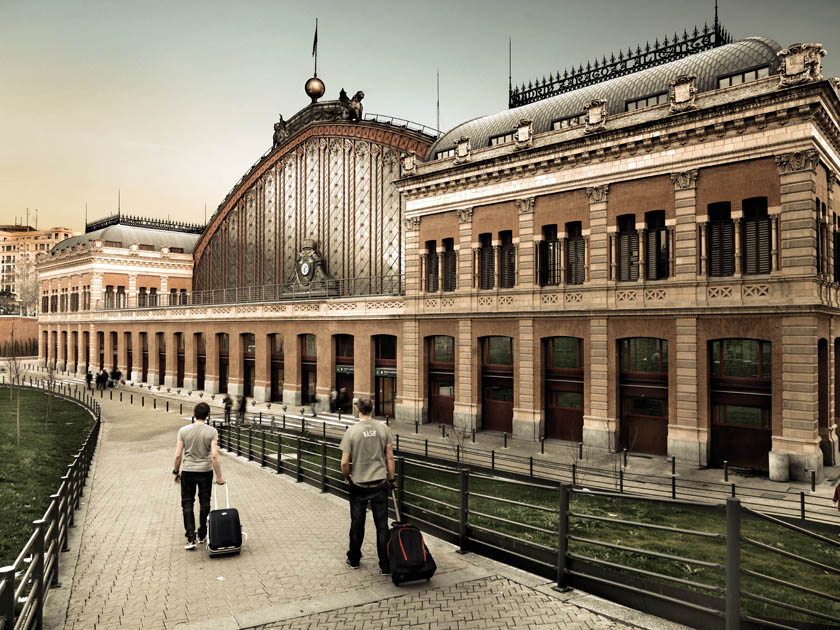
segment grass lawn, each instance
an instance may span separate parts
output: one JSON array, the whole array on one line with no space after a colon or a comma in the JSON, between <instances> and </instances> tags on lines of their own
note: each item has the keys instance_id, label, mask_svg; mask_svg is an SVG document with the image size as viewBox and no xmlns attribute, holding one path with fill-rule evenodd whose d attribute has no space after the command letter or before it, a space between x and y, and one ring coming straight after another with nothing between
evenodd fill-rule
<instances>
[{"instance_id":1,"label":"grass lawn","mask_svg":"<svg viewBox=\"0 0 840 630\"><path fill-rule=\"evenodd\" d=\"M708 508L639 499L631 496L609 497L575 491L570 497L570 513L569 536L658 553L725 565L725 509L723 505ZM558 496L557 490L532 487L495 477L470 476L470 525L479 537L479 529L491 530L531 543L536 553L542 548L556 549L557 514L540 508L556 509ZM750 570L803 587L836 596L840 591L840 575L745 543L741 552L742 573L741 591L840 617L840 603L744 574L742 570ZM458 528L458 474L406 461L405 502L424 519L455 532ZM713 587L725 588L725 572L721 569L570 540L568 552ZM840 548L754 517L742 512L741 535L789 553L840 569ZM759 617L816 622L821 620L742 597L742 613ZM306 440L303 445L301 463L307 477L320 481L320 448ZM340 480L338 448L329 446L327 456L328 478ZM702 537L682 532L644 528L640 524L718 534L714 537ZM723 598L723 593L683 583L681 588ZM295 438L283 436L283 455L293 455L296 445ZM629 585L636 581L638 574L628 570L620 570ZM276 435L265 444L268 453L276 453ZM259 432L254 433L253 450L260 450ZM243 451L247 446L247 432L242 430ZM647 581L668 583L654 577L644 576ZM604 520L585 518L587 514ZM505 500L527 505L514 505Z\"/></svg>"},{"instance_id":2,"label":"grass lawn","mask_svg":"<svg viewBox=\"0 0 840 630\"><path fill-rule=\"evenodd\" d=\"M56 492L73 456L82 445L93 422L89 413L78 405L53 397L51 414L45 429L44 421L47 405L47 396L42 392L20 389L21 429L21 447L16 447L16 428L15 415L17 390L13 390L13 399L10 403L8 387L0 387L0 566L11 565L33 531L32 521L42 517L49 504L49 495Z\"/></svg>"}]
</instances>

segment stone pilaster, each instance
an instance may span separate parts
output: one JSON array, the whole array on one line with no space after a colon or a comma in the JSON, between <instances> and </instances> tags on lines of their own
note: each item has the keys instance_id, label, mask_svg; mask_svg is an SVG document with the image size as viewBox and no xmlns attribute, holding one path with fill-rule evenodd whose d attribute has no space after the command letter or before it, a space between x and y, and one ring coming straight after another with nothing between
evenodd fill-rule
<instances>
[{"instance_id":1,"label":"stone pilaster","mask_svg":"<svg viewBox=\"0 0 840 630\"><path fill-rule=\"evenodd\" d=\"M792 479L807 480L810 470L816 470L818 479L822 479L823 459L819 443L818 356L817 349L819 336L817 317L785 317L783 321L782 376L782 401L772 403L775 410L781 410L781 428L774 417L771 455L786 454L789 459L789 472Z\"/></svg>"},{"instance_id":2,"label":"stone pilaster","mask_svg":"<svg viewBox=\"0 0 840 630\"><path fill-rule=\"evenodd\" d=\"M316 341L317 345L317 364L316 411L329 411L329 394L335 386L336 379L335 348L335 342L332 336L328 334L317 335ZM359 394L365 392L359 392L356 384L354 374L354 387L353 398L354 402Z\"/></svg>"},{"instance_id":3,"label":"stone pilaster","mask_svg":"<svg viewBox=\"0 0 840 630\"><path fill-rule=\"evenodd\" d=\"M668 435L668 454L676 457L680 461L699 466L707 465L708 429L698 425L697 358L697 318L678 318L676 322L676 354L670 359L676 361L676 386L669 389L676 397L676 417L669 418Z\"/></svg>"},{"instance_id":4,"label":"stone pilaster","mask_svg":"<svg viewBox=\"0 0 840 630\"><path fill-rule=\"evenodd\" d=\"M177 359L178 347L177 338L174 332L165 332L166 342L165 372L164 381L165 387L173 388L177 386Z\"/></svg>"},{"instance_id":5,"label":"stone pilaster","mask_svg":"<svg viewBox=\"0 0 840 630\"><path fill-rule=\"evenodd\" d=\"M198 344L194 332L184 332L185 336L185 354L184 377L184 388L188 391L192 391L197 389L197 360Z\"/></svg>"},{"instance_id":6,"label":"stone pilaster","mask_svg":"<svg viewBox=\"0 0 840 630\"><path fill-rule=\"evenodd\" d=\"M124 378L129 378L130 376L127 371L127 353L126 332L118 332L118 368ZM128 335L131 335L129 331Z\"/></svg>"},{"instance_id":7,"label":"stone pilaster","mask_svg":"<svg viewBox=\"0 0 840 630\"><path fill-rule=\"evenodd\" d=\"M675 265L675 275L677 279L694 280L697 272L698 248L696 222L696 185L698 173L697 169L670 174L675 188L675 209L676 223L674 228L675 232L675 249L674 253Z\"/></svg>"},{"instance_id":8,"label":"stone pilaster","mask_svg":"<svg viewBox=\"0 0 840 630\"><path fill-rule=\"evenodd\" d=\"M110 373L114 366L114 351L118 349L118 339L117 342L117 347L114 346L114 338L110 330L105 330L104 335L105 349L104 358L106 370Z\"/></svg>"},{"instance_id":9,"label":"stone pilaster","mask_svg":"<svg viewBox=\"0 0 840 630\"><path fill-rule=\"evenodd\" d=\"M266 334L257 334L255 337L255 363L254 388L253 397L256 402L265 402L269 400L270 396L270 361L269 339Z\"/></svg>"},{"instance_id":10,"label":"stone pilaster","mask_svg":"<svg viewBox=\"0 0 840 630\"><path fill-rule=\"evenodd\" d=\"M473 261L474 256L472 246L472 216L473 212L472 208L466 208L458 211L459 227L459 238L458 242L459 246L458 261L458 289L472 290L474 278Z\"/></svg>"},{"instance_id":11,"label":"stone pilaster","mask_svg":"<svg viewBox=\"0 0 840 630\"><path fill-rule=\"evenodd\" d=\"M590 322L590 336L588 364L588 373L585 377L589 383L590 399L588 414L584 415L583 440L585 445L611 450L616 450L617 425L616 418L611 416L609 401L609 380L610 376L608 371L609 349L607 319L603 318L592 318Z\"/></svg>"},{"instance_id":12,"label":"stone pilaster","mask_svg":"<svg viewBox=\"0 0 840 630\"><path fill-rule=\"evenodd\" d=\"M528 198L517 200L517 204L519 212L519 243L517 261L517 286L526 290L532 290L535 285L535 273L536 257L534 237L534 211L535 200L533 196Z\"/></svg>"},{"instance_id":13,"label":"stone pilaster","mask_svg":"<svg viewBox=\"0 0 840 630\"><path fill-rule=\"evenodd\" d=\"M419 239L420 217L411 217L404 220L405 250L405 283L406 295L410 296L419 294L421 290L420 246Z\"/></svg>"},{"instance_id":14,"label":"stone pilaster","mask_svg":"<svg viewBox=\"0 0 840 630\"><path fill-rule=\"evenodd\" d=\"M480 362L473 348L474 344L472 337L472 322L468 319L461 319L458 324L458 335L455 342L456 360L456 395L454 404L453 421L455 427L465 431L469 431L474 428L478 429L477 422L478 406L476 402L476 392L474 372L480 368L476 365Z\"/></svg>"},{"instance_id":15,"label":"stone pilaster","mask_svg":"<svg viewBox=\"0 0 840 630\"><path fill-rule=\"evenodd\" d=\"M301 345L300 339L297 335L291 335L284 336L284 342L283 346L284 354L284 377L282 397L283 405L292 407L300 405L302 399L301 388L301 361L300 357Z\"/></svg>"},{"instance_id":16,"label":"stone pilaster","mask_svg":"<svg viewBox=\"0 0 840 630\"><path fill-rule=\"evenodd\" d=\"M148 349L149 347L148 358L149 362L147 374L147 383L150 385L158 385L159 381L159 360L160 346L159 341L160 337L154 332L148 332Z\"/></svg>"},{"instance_id":17,"label":"stone pilaster","mask_svg":"<svg viewBox=\"0 0 840 630\"><path fill-rule=\"evenodd\" d=\"M536 402L536 358L538 354L537 342L534 337L534 323L532 319L519 319L518 349L515 356L518 363L518 376L515 380L516 393L515 398L518 404L513 409L512 430L514 438L536 441L543 435L543 419L540 407Z\"/></svg>"},{"instance_id":18,"label":"stone pilaster","mask_svg":"<svg viewBox=\"0 0 840 630\"><path fill-rule=\"evenodd\" d=\"M229 334L229 352L228 375L228 392L233 396L240 396L244 394L242 374L243 362L243 344L242 335L239 330L234 328Z\"/></svg>"},{"instance_id":19,"label":"stone pilaster","mask_svg":"<svg viewBox=\"0 0 840 630\"><path fill-rule=\"evenodd\" d=\"M399 368L400 381L397 388L399 392L395 409L396 420L411 422L417 421L422 422L427 422L427 410L424 404L424 394L421 384L424 380L420 371L426 368L423 354L422 341L419 337L419 326L417 320L404 320L402 324L402 335L400 339Z\"/></svg>"},{"instance_id":20,"label":"stone pilaster","mask_svg":"<svg viewBox=\"0 0 840 630\"><path fill-rule=\"evenodd\" d=\"M791 276L805 275L812 276L816 275L816 262L817 216L815 211L816 177L818 158L815 149L809 149L804 151L777 155L776 160L779 172L781 197L781 216L780 229L781 251L781 270L784 275Z\"/></svg>"},{"instance_id":21,"label":"stone pilaster","mask_svg":"<svg viewBox=\"0 0 840 630\"><path fill-rule=\"evenodd\" d=\"M608 279L608 249L609 245L607 231L607 205L608 183L600 186L587 188L590 202L590 219L589 256L589 279L595 282L602 282Z\"/></svg>"}]
</instances>

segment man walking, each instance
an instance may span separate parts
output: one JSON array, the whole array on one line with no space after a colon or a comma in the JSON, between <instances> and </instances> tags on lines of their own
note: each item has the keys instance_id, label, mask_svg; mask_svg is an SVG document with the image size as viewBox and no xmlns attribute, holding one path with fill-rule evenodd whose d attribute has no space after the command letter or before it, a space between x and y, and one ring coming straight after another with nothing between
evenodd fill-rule
<instances>
[{"instance_id":1,"label":"man walking","mask_svg":"<svg viewBox=\"0 0 840 630\"><path fill-rule=\"evenodd\" d=\"M388 489L393 484L395 472L391 431L383 422L372 420L371 415L373 408L370 398L360 396L356 403L360 419L345 432L340 447L342 451L341 468L345 480L349 483L351 522L349 537L349 548L346 561L351 568L358 569L360 565L361 551L364 535L367 504L371 504L376 531L378 560L381 574L386 575L391 572L387 551L388 526L387 515Z\"/></svg>"},{"instance_id":2,"label":"man walking","mask_svg":"<svg viewBox=\"0 0 840 630\"><path fill-rule=\"evenodd\" d=\"M185 550L194 550L197 544L205 544L207 531L207 520L210 510L210 502L214 470L216 475L216 483L221 485L225 484L221 471L218 449L218 431L205 423L210 413L209 405L203 402L196 405L194 412L195 422L184 426L179 430L173 469L176 483L180 483L181 491L181 499L186 539ZM200 520L196 537L195 519L193 510L197 488L198 492L200 511Z\"/></svg>"}]
</instances>

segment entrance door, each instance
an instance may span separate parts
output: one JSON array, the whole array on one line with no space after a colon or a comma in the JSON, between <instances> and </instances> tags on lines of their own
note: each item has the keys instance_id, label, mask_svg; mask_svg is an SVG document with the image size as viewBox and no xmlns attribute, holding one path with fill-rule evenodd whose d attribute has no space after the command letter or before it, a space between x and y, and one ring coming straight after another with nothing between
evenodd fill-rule
<instances>
[{"instance_id":1,"label":"entrance door","mask_svg":"<svg viewBox=\"0 0 840 630\"><path fill-rule=\"evenodd\" d=\"M243 382L244 396L249 397L253 397L253 393L255 372L255 360L252 358L245 358L243 362Z\"/></svg>"},{"instance_id":2,"label":"entrance door","mask_svg":"<svg viewBox=\"0 0 840 630\"><path fill-rule=\"evenodd\" d=\"M228 356L219 356L219 393L228 393Z\"/></svg>"},{"instance_id":3,"label":"entrance door","mask_svg":"<svg viewBox=\"0 0 840 630\"><path fill-rule=\"evenodd\" d=\"M197 368L196 379L196 388L199 390L204 390L205 384L206 362L206 354L198 354L197 357L197 362L196 370Z\"/></svg>"},{"instance_id":4,"label":"entrance door","mask_svg":"<svg viewBox=\"0 0 840 630\"><path fill-rule=\"evenodd\" d=\"M271 394L270 392L271 401L282 401L282 389L284 376L283 361L272 360L271 363Z\"/></svg>"},{"instance_id":5,"label":"entrance door","mask_svg":"<svg viewBox=\"0 0 840 630\"><path fill-rule=\"evenodd\" d=\"M148 382L148 378L149 358L148 348L144 346L143 350L141 352L141 379L144 383Z\"/></svg>"},{"instance_id":6,"label":"entrance door","mask_svg":"<svg viewBox=\"0 0 840 630\"><path fill-rule=\"evenodd\" d=\"M583 416L583 384L578 381L564 381L546 380L546 419L545 434L547 438L578 442L582 442Z\"/></svg>"},{"instance_id":7,"label":"entrance door","mask_svg":"<svg viewBox=\"0 0 840 630\"><path fill-rule=\"evenodd\" d=\"M429 373L429 422L438 422L444 424L453 425L454 395L455 390L454 381L454 374L450 373Z\"/></svg>"},{"instance_id":8,"label":"entrance door","mask_svg":"<svg viewBox=\"0 0 840 630\"><path fill-rule=\"evenodd\" d=\"M337 395L335 411L343 413L351 413L354 393L354 374L345 372L336 372L336 387Z\"/></svg>"},{"instance_id":9,"label":"entrance door","mask_svg":"<svg viewBox=\"0 0 840 630\"><path fill-rule=\"evenodd\" d=\"M302 404L310 404L316 401L317 371L317 364L302 364L302 380L301 384L302 390Z\"/></svg>"},{"instance_id":10,"label":"entrance door","mask_svg":"<svg viewBox=\"0 0 840 630\"><path fill-rule=\"evenodd\" d=\"M375 411L376 415L394 417L395 413L396 377L384 376L377 376L375 385L376 397L376 407Z\"/></svg>"},{"instance_id":11,"label":"entrance door","mask_svg":"<svg viewBox=\"0 0 840 630\"><path fill-rule=\"evenodd\" d=\"M768 470L768 454L772 447L772 435L770 420L769 396L757 396L751 401L752 405L720 404L712 404L712 463L717 466L723 466L724 461L733 466L763 470ZM767 407L756 406L758 399L766 399Z\"/></svg>"},{"instance_id":12,"label":"entrance door","mask_svg":"<svg viewBox=\"0 0 840 630\"><path fill-rule=\"evenodd\" d=\"M513 398L513 378L489 377L485 376L483 380L482 413L484 430L494 430L512 433Z\"/></svg>"},{"instance_id":13,"label":"entrance door","mask_svg":"<svg viewBox=\"0 0 840 630\"><path fill-rule=\"evenodd\" d=\"M620 436L621 446L629 451L658 455L667 455L668 411L667 388L623 385L621 389L621 405Z\"/></svg>"}]
</instances>

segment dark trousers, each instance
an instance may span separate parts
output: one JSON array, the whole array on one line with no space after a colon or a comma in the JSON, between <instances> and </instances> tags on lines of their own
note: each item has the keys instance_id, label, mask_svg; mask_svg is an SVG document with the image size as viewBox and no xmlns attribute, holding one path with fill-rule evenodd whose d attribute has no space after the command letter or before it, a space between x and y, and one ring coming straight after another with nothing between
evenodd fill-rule
<instances>
[{"instance_id":1,"label":"dark trousers","mask_svg":"<svg viewBox=\"0 0 840 630\"><path fill-rule=\"evenodd\" d=\"M370 501L376 530L378 560L381 568L385 568L390 566L387 554L388 524L387 517L387 510L388 492L386 483L374 488L366 488L355 485L350 481L350 501L351 523L347 556L351 563L357 564L361 557L361 549L364 538L367 505Z\"/></svg>"},{"instance_id":2,"label":"dark trousers","mask_svg":"<svg viewBox=\"0 0 840 630\"><path fill-rule=\"evenodd\" d=\"M192 472L186 471L181 473L181 499L186 539L190 541L196 539L196 532L194 512L194 505L196 489L198 493L200 512L200 519L197 536L200 540L207 535L207 520L210 510L210 503L213 480L213 470L205 472Z\"/></svg>"}]
</instances>

